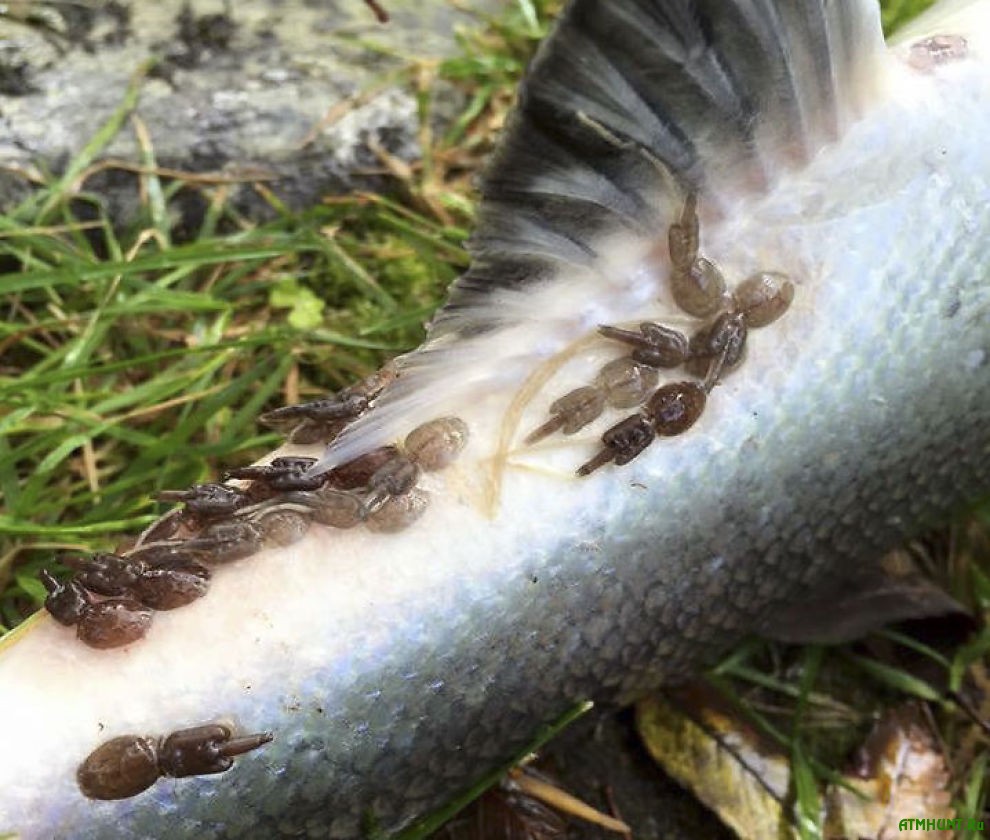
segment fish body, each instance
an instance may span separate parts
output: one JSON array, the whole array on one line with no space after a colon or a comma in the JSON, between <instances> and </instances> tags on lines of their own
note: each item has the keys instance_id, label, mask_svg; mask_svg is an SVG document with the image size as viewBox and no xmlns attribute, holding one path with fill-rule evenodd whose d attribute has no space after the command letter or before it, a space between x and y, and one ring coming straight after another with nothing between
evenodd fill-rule
<instances>
[{"instance_id":1,"label":"fish body","mask_svg":"<svg viewBox=\"0 0 990 840\"><path fill-rule=\"evenodd\" d=\"M35 618L0 647L7 759L0 763L0 829L24 838L359 837L371 827L393 833L439 806L523 749L538 730L580 701L621 702L709 663L742 635L771 628L775 609L793 605L990 489L990 84L990 1L955 2L923 20L906 40L884 49L872 3L808 4L626 0L600 4L577 0L535 62L517 117L489 175L471 267L435 320L427 345L400 362L400 379L329 448L291 445L281 451L339 463L435 417L453 415L466 422L471 439L455 465L422 479L430 500L424 517L397 535L312 526L301 541L220 567L205 599L158 616L147 638L116 651L91 650L50 619ZM587 383L622 350L595 333L598 324L693 323L670 298L667 230L689 191L699 195L702 252L735 284L758 270L785 273L796 287L792 305L776 323L752 333L744 362L715 388L697 424L682 436L657 440L635 460L578 479L574 470L600 449L602 431L633 411L610 411L583 432L530 445L522 442L558 396ZM168 732L220 720L247 732L273 731L275 740L222 775L162 782L134 798L100 803L80 794L75 769L96 746L117 735ZM915 47L933 34L965 39L958 56Z\"/></svg>"}]
</instances>

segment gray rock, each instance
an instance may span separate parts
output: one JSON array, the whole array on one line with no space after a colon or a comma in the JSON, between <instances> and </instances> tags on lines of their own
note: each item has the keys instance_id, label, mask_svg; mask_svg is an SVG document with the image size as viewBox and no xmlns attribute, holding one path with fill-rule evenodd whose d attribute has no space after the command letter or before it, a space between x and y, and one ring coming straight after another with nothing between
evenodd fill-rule
<instances>
[{"instance_id":1,"label":"gray rock","mask_svg":"<svg viewBox=\"0 0 990 840\"><path fill-rule=\"evenodd\" d=\"M364 0L241 0L227 5L216 0L163 0L128 4L107 0L90 5L9 3L0 24L0 209L8 210L22 199L43 173L60 173L122 103L128 84L145 61L157 59L142 83L136 114L147 128L158 166L249 179L252 174L266 175L268 187L292 209L310 205L327 193L344 191L381 166L373 149L377 146L408 162L419 157L416 101L394 76L411 56L447 56L454 50L454 26L478 24L476 18L443 0L383 0L392 21L380 25ZM142 159L133 124L128 121L99 157L125 161L129 166L106 169L85 182L85 189L103 195L115 220L133 218L137 199L133 167ZM256 219L271 210L256 190L246 186L235 189L234 207ZM499 5L499 0L474 0L472 7ZM194 213L193 207L179 207L179 214Z\"/></svg>"}]
</instances>

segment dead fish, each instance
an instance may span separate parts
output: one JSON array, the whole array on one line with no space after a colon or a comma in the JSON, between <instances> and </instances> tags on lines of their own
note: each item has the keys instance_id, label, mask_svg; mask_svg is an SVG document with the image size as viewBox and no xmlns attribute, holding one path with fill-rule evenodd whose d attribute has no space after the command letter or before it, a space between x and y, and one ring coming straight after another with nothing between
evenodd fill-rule
<instances>
[{"instance_id":1,"label":"dead fish","mask_svg":"<svg viewBox=\"0 0 990 840\"><path fill-rule=\"evenodd\" d=\"M990 0L946 2L885 47L874 0L783 2L761 0L574 0L537 56L486 182L470 270L455 284L423 347L397 362L397 376L329 446L290 444L278 456L320 459L276 468L288 485L259 500L237 497L228 518L188 541L204 561L217 560L206 596L155 617L144 637L116 649L93 650L52 619L35 618L3 643L0 655L6 750L0 766L0 830L22 838L355 837L400 831L508 761L578 701L622 702L702 667L747 632L774 633L776 617L798 607L914 533L990 489ZM459 420L457 460L434 472L400 466L358 480L373 491L354 502L304 483L441 417ZM607 368L632 350L658 364ZM916 603L875 618L941 608ZM213 763L251 749L223 774ZM549 418L561 428L528 444ZM183 748L210 762L184 765Z\"/></svg>"}]
</instances>

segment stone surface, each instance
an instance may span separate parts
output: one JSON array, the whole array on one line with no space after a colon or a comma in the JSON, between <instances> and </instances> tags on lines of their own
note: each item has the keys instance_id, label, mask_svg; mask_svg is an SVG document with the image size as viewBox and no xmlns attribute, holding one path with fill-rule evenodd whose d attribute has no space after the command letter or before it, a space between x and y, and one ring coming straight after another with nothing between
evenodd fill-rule
<instances>
[{"instance_id":1,"label":"stone surface","mask_svg":"<svg viewBox=\"0 0 990 840\"><path fill-rule=\"evenodd\" d=\"M158 166L239 177L265 173L270 188L291 207L305 207L325 194L353 187L355 178L381 168L372 147L378 146L407 161L418 157L416 102L396 76L408 59L451 54L456 26L478 25L478 18L444 0L385 0L392 20L381 25L363 0L238 0L237 4L206 0L119 3L112 1L89 5L10 4L0 23L0 209L10 209L42 172L60 172L122 103L130 79L146 60L157 60L142 84L136 115L145 123ZM88 179L84 187L106 196L117 219L133 211L135 176L123 168ZM133 124L128 122L100 156L137 163L141 155ZM255 217L264 214L267 205L253 188L238 188L234 206ZM499 0L474 1L471 8L499 6Z\"/></svg>"}]
</instances>

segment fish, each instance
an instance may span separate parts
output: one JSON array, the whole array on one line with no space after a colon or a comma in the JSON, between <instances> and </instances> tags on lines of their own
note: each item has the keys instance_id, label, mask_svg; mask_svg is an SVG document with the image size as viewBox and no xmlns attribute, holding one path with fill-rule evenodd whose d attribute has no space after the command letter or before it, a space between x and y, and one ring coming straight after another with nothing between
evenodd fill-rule
<instances>
[{"instance_id":1,"label":"fish","mask_svg":"<svg viewBox=\"0 0 990 840\"><path fill-rule=\"evenodd\" d=\"M95 649L48 615L35 616L0 643L0 682L7 725L0 774L0 833L22 838L350 838L398 834L521 754L545 728L584 701L615 705L699 671L749 633L775 634L775 616L790 613L789 633L798 632L802 605L828 592L838 612L847 585L880 554L990 492L990 70L990 0L946 0L885 45L874 0L573 0L537 53L485 180L469 269L453 286L421 347L397 361L361 412L329 441L288 443L271 456L309 458L301 482L400 441L411 451L424 424L443 420L456 442L438 445L445 468L418 474L415 497L389 490L375 505L399 517L344 529L309 522L284 543L262 548L205 529L188 544L245 556L215 565L206 595L179 609L157 612L144 637L111 649ZM116 799L92 779L92 754L119 737L154 760L170 750L167 734L195 745L232 737L243 753L226 772L131 785ZM648 354L683 343L701 370L636 368L647 402L598 404L622 390L604 369L634 349ZM534 434L550 420L572 433ZM743 302L763 287L772 291L760 304ZM773 302L775 321L756 317Z\"/></svg>"}]
</instances>

